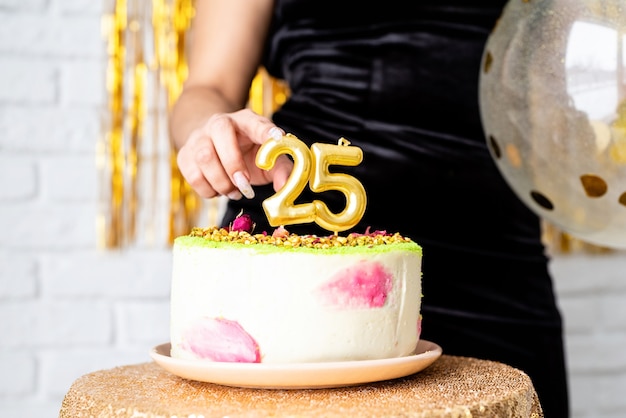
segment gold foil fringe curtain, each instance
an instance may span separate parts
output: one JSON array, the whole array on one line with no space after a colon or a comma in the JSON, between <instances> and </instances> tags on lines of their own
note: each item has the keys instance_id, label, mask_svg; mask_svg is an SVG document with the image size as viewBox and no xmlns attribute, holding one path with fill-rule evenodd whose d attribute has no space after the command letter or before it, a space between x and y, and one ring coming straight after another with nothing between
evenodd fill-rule
<instances>
[{"instance_id":1,"label":"gold foil fringe curtain","mask_svg":"<svg viewBox=\"0 0 626 418\"><path fill-rule=\"evenodd\" d=\"M171 243L176 236L187 233L194 226L201 224L199 215L207 209L206 223L216 223L220 205L218 199L203 201L182 178L176 164L176 154L168 134L168 112L180 93L187 74L186 48L187 36L194 14L194 0L106 0L102 22L102 33L107 52L106 83L107 105L102 118L102 134L97 147L97 165L100 182L100 198L97 225L99 247L108 249L125 247L134 243ZM272 79L261 69L254 80L250 92L250 107L259 113L267 115L285 101L286 89L279 81Z\"/></svg>"},{"instance_id":2,"label":"gold foil fringe curtain","mask_svg":"<svg viewBox=\"0 0 626 418\"><path fill-rule=\"evenodd\" d=\"M158 234L157 221L167 203L162 192L164 186L159 175L174 163L167 157L172 154L167 136L167 114L169 107L178 96L187 71L184 53L185 35L193 14L192 0L110 0L105 6L102 26L108 57L106 72L107 109L103 118L103 133L98 148L98 166L101 177L102 201L97 225L100 247L120 248L137 241L155 242ZM176 234L182 226L197 216L199 201L184 185L174 166L168 174L171 179L171 203L169 210L169 236Z\"/></svg>"}]
</instances>

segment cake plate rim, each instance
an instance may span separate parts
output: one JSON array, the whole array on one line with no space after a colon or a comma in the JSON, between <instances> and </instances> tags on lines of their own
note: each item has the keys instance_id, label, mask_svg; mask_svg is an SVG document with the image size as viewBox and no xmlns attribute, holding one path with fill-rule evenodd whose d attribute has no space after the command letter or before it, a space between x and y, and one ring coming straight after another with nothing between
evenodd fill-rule
<instances>
[{"instance_id":1,"label":"cake plate rim","mask_svg":"<svg viewBox=\"0 0 626 418\"><path fill-rule=\"evenodd\" d=\"M259 389L309 389L346 387L405 377L424 370L438 359L442 354L442 347L431 341L420 339L411 355L401 357L384 359L329 362L291 363L250 363L204 362L173 358L169 354L171 346L169 342L157 345L150 350L149 355L160 367L177 376L190 380L235 387Z\"/></svg>"}]
</instances>

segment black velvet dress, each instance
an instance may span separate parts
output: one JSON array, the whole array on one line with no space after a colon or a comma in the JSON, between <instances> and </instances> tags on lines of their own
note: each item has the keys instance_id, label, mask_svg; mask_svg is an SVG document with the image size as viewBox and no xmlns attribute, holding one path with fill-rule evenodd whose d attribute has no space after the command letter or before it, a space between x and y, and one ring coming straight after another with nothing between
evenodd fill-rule
<instances>
[{"instance_id":1,"label":"black velvet dress","mask_svg":"<svg viewBox=\"0 0 626 418\"><path fill-rule=\"evenodd\" d=\"M373 2L350 0L277 0L264 63L271 74L287 81L292 91L289 99L273 117L275 123L305 142L336 142L342 136L364 151L363 163L354 168L335 168L356 176L366 188L368 198L366 214L355 230L362 233L368 227L406 234L423 247L423 338L440 344L445 353L502 361L527 372L534 382L547 418L569 416L561 319L547 267L548 261L541 241L539 219L511 192L489 155L481 125L478 102L479 73L485 41L501 13L505 1L391 0ZM270 231L260 201L274 193L270 187L260 187L256 199L230 202L223 223L228 224L242 209L254 218L258 231ZM327 192L316 195L338 213L344 206L343 196ZM287 226L292 232L329 234L312 224ZM311 201L313 196L303 195L301 201Z\"/></svg>"}]
</instances>

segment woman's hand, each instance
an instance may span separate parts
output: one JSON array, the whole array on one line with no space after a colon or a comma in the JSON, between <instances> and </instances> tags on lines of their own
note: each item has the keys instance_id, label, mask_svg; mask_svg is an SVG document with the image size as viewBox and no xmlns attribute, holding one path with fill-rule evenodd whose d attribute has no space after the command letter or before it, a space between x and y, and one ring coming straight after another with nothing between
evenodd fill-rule
<instances>
[{"instance_id":1,"label":"woman's hand","mask_svg":"<svg viewBox=\"0 0 626 418\"><path fill-rule=\"evenodd\" d=\"M215 113L200 128L193 130L179 151L177 157L178 166L185 179L201 197L208 198L223 195L235 200L254 197L254 192L251 185L262 185L272 183L275 190L279 190L285 183L293 167L291 160L285 155L280 155L271 171L266 171L257 167L255 161L257 151L264 142L271 138L280 139L285 133L268 119L255 113L248 109L245 109L230 113Z\"/></svg>"},{"instance_id":2,"label":"woman's hand","mask_svg":"<svg viewBox=\"0 0 626 418\"><path fill-rule=\"evenodd\" d=\"M232 199L250 198L255 195L250 184L259 185L273 183L275 189L280 189L287 179L292 167L290 160L283 155L272 170L267 172L257 167L255 163L256 154L261 144L271 137L281 137L283 132L268 119L245 108L249 95L251 83L259 68L265 40L271 21L274 0L196 0L189 54L189 72L182 91L170 113L170 133L177 152L178 167L186 180L201 197L208 198L224 195Z\"/></svg>"}]
</instances>

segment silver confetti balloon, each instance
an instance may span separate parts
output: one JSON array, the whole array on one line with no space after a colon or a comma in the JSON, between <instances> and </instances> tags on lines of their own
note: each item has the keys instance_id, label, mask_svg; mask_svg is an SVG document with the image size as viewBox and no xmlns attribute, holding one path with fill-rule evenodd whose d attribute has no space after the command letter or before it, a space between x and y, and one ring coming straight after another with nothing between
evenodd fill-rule
<instances>
[{"instance_id":1,"label":"silver confetti balloon","mask_svg":"<svg viewBox=\"0 0 626 418\"><path fill-rule=\"evenodd\" d=\"M486 43L480 76L480 101L481 115L490 152L503 176L514 191L533 211L565 232L590 243L620 249L626 249L626 0L510 0Z\"/></svg>"}]
</instances>

